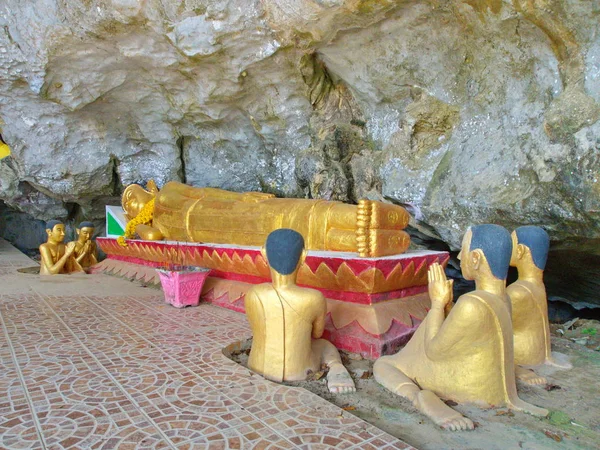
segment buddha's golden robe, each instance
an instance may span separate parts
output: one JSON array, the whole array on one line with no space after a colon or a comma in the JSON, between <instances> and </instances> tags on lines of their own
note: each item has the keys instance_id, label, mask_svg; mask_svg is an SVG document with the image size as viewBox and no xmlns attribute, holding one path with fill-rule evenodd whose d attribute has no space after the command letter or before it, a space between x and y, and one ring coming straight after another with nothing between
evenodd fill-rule
<instances>
[{"instance_id":1,"label":"buddha's golden robe","mask_svg":"<svg viewBox=\"0 0 600 450\"><path fill-rule=\"evenodd\" d=\"M377 256L401 253L407 249L410 242L408 234L402 230L408 225L409 214L400 206L368 201L363 205L364 214L359 213L359 207L335 201L277 198L270 194L254 193L241 194L210 188L196 188L176 182L168 182L156 195L152 226L160 231L167 240L261 246L270 232L280 228L291 228L304 236L306 249L360 252L358 236L362 235L368 249L363 256Z\"/></svg>"},{"instance_id":2,"label":"buddha's golden robe","mask_svg":"<svg viewBox=\"0 0 600 450\"><path fill-rule=\"evenodd\" d=\"M511 299L514 337L514 346L515 364L520 365L528 365L533 366L541 364L551 359L551 344L546 293L544 286L530 281L519 280L507 287L507 293Z\"/></svg>"},{"instance_id":3,"label":"buddha's golden robe","mask_svg":"<svg viewBox=\"0 0 600 450\"><path fill-rule=\"evenodd\" d=\"M498 296L480 290L464 294L453 307L437 335L429 346L425 346L425 331L429 315L424 320L406 346L395 355L385 358L423 389L429 390L441 397L461 403L474 403L482 406L495 405L511 405L518 400L514 371L511 318L507 307Z\"/></svg>"},{"instance_id":4,"label":"buddha's golden robe","mask_svg":"<svg viewBox=\"0 0 600 450\"><path fill-rule=\"evenodd\" d=\"M312 338L321 338L325 325L327 306L325 299L319 291L297 287L280 294L269 282L252 287L246 294L245 303L246 313L253 333L253 342L248 362L248 367L268 379L279 382L284 380L291 381L305 380L309 370L315 372L320 368L320 356L313 351Z\"/></svg>"}]
</instances>

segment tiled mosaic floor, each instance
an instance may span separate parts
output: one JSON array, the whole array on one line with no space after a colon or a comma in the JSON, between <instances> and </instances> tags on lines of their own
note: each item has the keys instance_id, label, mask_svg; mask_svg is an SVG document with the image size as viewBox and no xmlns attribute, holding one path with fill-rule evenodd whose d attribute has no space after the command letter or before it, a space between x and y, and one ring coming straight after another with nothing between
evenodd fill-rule
<instances>
[{"instance_id":1,"label":"tiled mosaic floor","mask_svg":"<svg viewBox=\"0 0 600 450\"><path fill-rule=\"evenodd\" d=\"M100 275L55 276L43 279L35 275L18 273L16 269L31 266L33 262L0 238L0 449L159 449L320 448L405 449L409 446L307 391L271 383L232 362L222 354L223 347L250 334L243 314L207 305L179 310L163 303L160 291L140 287L121 279Z\"/></svg>"}]
</instances>

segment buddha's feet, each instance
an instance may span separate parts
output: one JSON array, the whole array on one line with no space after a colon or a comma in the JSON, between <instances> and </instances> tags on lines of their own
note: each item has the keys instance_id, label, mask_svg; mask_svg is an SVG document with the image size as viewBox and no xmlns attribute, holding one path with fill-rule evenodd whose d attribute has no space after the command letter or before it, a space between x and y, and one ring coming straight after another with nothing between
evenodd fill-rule
<instances>
[{"instance_id":1,"label":"buddha's feet","mask_svg":"<svg viewBox=\"0 0 600 450\"><path fill-rule=\"evenodd\" d=\"M334 363L329 366L329 371L327 377L327 384L328 388L331 393L351 393L356 391L354 382L345 367L340 363Z\"/></svg>"},{"instance_id":2,"label":"buddha's feet","mask_svg":"<svg viewBox=\"0 0 600 450\"><path fill-rule=\"evenodd\" d=\"M438 397L431 391L424 390L419 391L413 403L419 410L419 411L427 416L435 423L442 428L453 431L473 430L474 426L473 422L448 406Z\"/></svg>"},{"instance_id":3,"label":"buddha's feet","mask_svg":"<svg viewBox=\"0 0 600 450\"><path fill-rule=\"evenodd\" d=\"M515 371L516 379L524 383L531 385L544 385L547 383L547 379L545 377L537 375L536 373L531 370L518 366L516 366Z\"/></svg>"},{"instance_id":4,"label":"buddha's feet","mask_svg":"<svg viewBox=\"0 0 600 450\"><path fill-rule=\"evenodd\" d=\"M357 215L356 238L358 254L362 257L375 257L403 253L408 247L410 243L410 236L402 230L408 225L409 215L402 207L369 200L360 200L358 204Z\"/></svg>"}]
</instances>

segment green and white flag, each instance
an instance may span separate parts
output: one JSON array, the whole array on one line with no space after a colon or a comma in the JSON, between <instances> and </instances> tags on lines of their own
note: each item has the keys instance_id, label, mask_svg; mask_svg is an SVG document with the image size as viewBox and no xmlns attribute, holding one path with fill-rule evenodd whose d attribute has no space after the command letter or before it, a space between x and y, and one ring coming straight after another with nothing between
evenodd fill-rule
<instances>
[{"instance_id":1,"label":"green and white flag","mask_svg":"<svg viewBox=\"0 0 600 450\"><path fill-rule=\"evenodd\" d=\"M110 206L106 205L106 233L107 237L112 238L117 238L124 235L127 222L127 217L126 219L125 213L121 206Z\"/></svg>"}]
</instances>

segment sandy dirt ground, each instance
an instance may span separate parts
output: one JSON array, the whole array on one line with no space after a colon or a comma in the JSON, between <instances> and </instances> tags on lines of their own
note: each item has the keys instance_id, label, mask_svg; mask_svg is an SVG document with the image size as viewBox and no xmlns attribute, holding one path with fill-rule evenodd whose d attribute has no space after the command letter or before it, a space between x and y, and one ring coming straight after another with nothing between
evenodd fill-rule
<instances>
[{"instance_id":1,"label":"sandy dirt ground","mask_svg":"<svg viewBox=\"0 0 600 450\"><path fill-rule=\"evenodd\" d=\"M484 409L466 405L450 405L476 423L476 430L464 432L446 431L438 427L417 412L410 402L393 395L378 384L372 377L372 362L355 355L342 353L343 361L355 380L357 390L356 394L336 395L328 393L326 386L326 373L321 372L311 375L311 381L285 384L303 387L387 432L422 450L433 449L595 449L600 448L600 322L580 320L567 326L552 325L553 339L553 350L566 355L574 366L569 370L559 370L545 366L535 370L548 378L548 385L534 387L518 384L520 398L533 404L549 409L552 413L544 419L502 408ZM233 354L233 359L245 365L251 342L242 343L242 350Z\"/></svg>"}]
</instances>

